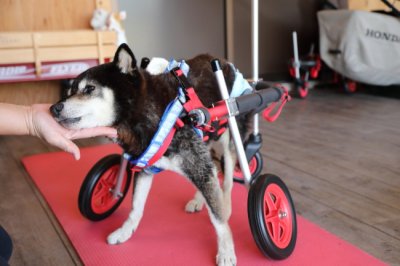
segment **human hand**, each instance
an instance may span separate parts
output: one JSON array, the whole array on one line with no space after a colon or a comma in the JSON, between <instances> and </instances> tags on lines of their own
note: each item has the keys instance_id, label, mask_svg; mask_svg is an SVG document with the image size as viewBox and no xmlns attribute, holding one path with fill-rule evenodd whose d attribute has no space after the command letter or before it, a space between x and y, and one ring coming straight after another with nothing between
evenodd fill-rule
<instances>
[{"instance_id":1,"label":"human hand","mask_svg":"<svg viewBox=\"0 0 400 266\"><path fill-rule=\"evenodd\" d=\"M110 127L99 127L75 130L66 129L57 123L51 115L49 109L51 105L49 104L34 104L29 109L27 119L27 125L30 135L36 136L44 140L50 144L70 153L73 154L76 160L80 160L80 151L77 145L70 140L102 136L107 136L111 138L117 138L117 130Z\"/></svg>"}]
</instances>

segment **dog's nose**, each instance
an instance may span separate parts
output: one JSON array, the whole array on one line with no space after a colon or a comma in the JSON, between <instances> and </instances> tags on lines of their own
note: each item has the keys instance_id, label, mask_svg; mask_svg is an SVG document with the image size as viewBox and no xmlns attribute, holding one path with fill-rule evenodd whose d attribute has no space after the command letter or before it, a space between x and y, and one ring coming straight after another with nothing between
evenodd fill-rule
<instances>
[{"instance_id":1,"label":"dog's nose","mask_svg":"<svg viewBox=\"0 0 400 266\"><path fill-rule=\"evenodd\" d=\"M60 102L55 104L50 107L50 111L54 117L58 117L64 106L63 103Z\"/></svg>"}]
</instances>

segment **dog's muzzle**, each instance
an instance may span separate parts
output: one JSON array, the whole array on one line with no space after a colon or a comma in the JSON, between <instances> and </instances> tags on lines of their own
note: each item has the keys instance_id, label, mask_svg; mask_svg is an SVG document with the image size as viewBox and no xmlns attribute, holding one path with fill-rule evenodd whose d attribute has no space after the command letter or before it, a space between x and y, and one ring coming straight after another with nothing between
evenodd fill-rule
<instances>
[{"instance_id":1,"label":"dog's muzzle","mask_svg":"<svg viewBox=\"0 0 400 266\"><path fill-rule=\"evenodd\" d=\"M61 102L59 102L55 104L50 107L50 111L53 116L57 118L58 116L59 118L60 114L64 107L64 104Z\"/></svg>"}]
</instances>

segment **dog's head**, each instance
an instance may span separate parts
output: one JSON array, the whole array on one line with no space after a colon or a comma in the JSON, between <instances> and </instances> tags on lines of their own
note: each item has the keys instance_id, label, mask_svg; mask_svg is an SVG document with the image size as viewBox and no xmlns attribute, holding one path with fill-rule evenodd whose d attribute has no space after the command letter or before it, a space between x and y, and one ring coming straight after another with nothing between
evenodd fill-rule
<instances>
[{"instance_id":1,"label":"dog's head","mask_svg":"<svg viewBox=\"0 0 400 266\"><path fill-rule=\"evenodd\" d=\"M117 50L113 61L108 63L91 68L79 75L74 81L71 87L69 95L66 98L51 106L50 110L55 119L63 126L70 129L77 129L94 127L99 126L115 126L119 119L120 113L123 108L124 103L132 102L132 91L139 86L140 78L140 74L136 64L136 59L132 52L126 44L121 44Z\"/></svg>"}]
</instances>

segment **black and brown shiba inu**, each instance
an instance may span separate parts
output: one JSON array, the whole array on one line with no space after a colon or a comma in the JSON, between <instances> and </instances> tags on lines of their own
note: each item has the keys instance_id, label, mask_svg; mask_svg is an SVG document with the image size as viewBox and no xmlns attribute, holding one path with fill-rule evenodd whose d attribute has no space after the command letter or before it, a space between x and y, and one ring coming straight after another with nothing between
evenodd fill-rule
<instances>
[{"instance_id":1,"label":"black and brown shiba inu","mask_svg":"<svg viewBox=\"0 0 400 266\"><path fill-rule=\"evenodd\" d=\"M123 44L118 49L112 62L94 67L81 74L73 83L70 96L51 107L51 112L63 127L76 129L99 126L112 126L118 129L118 141L125 151L135 157L141 155L148 146L153 136L157 130L160 119L166 107L177 95L178 81L169 73L151 75L145 70L138 67L135 57L127 45ZM193 199L188 202L185 208L187 212L199 212L205 204L208 209L211 221L215 228L218 239L218 253L216 259L218 265L236 265L236 259L232 237L228 222L231 212L231 191L233 183L233 172L236 159L230 143L229 131L225 132L218 140L211 140L207 143L201 140L190 125L186 125L177 131L167 151L162 158L155 163L156 167L174 171L188 178L198 189ZM187 78L194 88L205 107L222 99L209 61L215 58L208 55L201 55L186 61L190 68ZM109 235L107 240L109 244L117 244L128 240L136 229L142 217L145 203L153 178L152 174L142 171L137 176L132 209L127 219L121 227ZM224 181L221 189L217 176L217 170L210 153L211 148L219 151L224 158ZM235 71L229 64L221 59L221 65L227 84L228 90L232 89L235 77Z\"/></svg>"}]
</instances>

